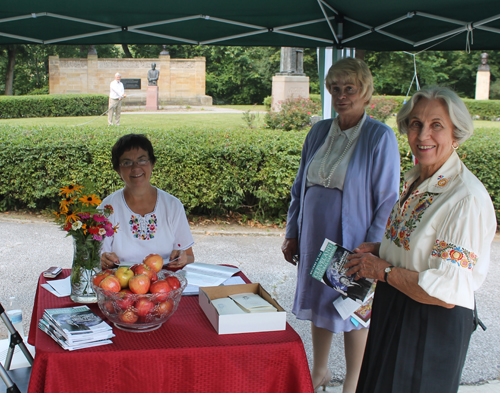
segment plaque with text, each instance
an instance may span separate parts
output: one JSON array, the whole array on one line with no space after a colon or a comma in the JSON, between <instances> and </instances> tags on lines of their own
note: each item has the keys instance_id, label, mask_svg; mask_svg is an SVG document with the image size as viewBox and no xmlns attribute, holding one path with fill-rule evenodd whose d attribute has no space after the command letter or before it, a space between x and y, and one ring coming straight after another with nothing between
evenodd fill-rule
<instances>
[{"instance_id":1,"label":"plaque with text","mask_svg":"<svg viewBox=\"0 0 500 393\"><path fill-rule=\"evenodd\" d=\"M122 77L121 81L124 85L124 89L141 89L141 80L140 78L134 79L123 79Z\"/></svg>"}]
</instances>

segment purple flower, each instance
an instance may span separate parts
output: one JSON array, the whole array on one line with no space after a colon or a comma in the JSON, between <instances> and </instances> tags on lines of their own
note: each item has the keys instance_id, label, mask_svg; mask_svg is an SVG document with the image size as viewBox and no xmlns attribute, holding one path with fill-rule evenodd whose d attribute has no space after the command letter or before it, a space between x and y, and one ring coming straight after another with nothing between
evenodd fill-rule
<instances>
[{"instance_id":1,"label":"purple flower","mask_svg":"<svg viewBox=\"0 0 500 393\"><path fill-rule=\"evenodd\" d=\"M90 218L90 214L88 213L78 213L78 215L83 219L81 220L86 220Z\"/></svg>"},{"instance_id":2,"label":"purple flower","mask_svg":"<svg viewBox=\"0 0 500 393\"><path fill-rule=\"evenodd\" d=\"M103 222L107 221L106 217L104 215L100 214L95 214L94 213L93 218L96 222Z\"/></svg>"},{"instance_id":3,"label":"purple flower","mask_svg":"<svg viewBox=\"0 0 500 393\"><path fill-rule=\"evenodd\" d=\"M101 241L103 240L102 236L98 235L93 235L93 239L97 241Z\"/></svg>"},{"instance_id":4,"label":"purple flower","mask_svg":"<svg viewBox=\"0 0 500 393\"><path fill-rule=\"evenodd\" d=\"M106 236L109 237L110 237L114 235L114 230L111 228L107 229L109 228L106 228Z\"/></svg>"}]
</instances>

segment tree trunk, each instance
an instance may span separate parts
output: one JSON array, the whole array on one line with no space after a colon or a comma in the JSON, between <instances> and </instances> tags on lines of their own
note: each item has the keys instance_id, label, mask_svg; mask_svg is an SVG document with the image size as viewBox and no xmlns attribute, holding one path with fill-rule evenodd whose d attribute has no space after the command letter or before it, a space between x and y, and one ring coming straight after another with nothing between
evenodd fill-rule
<instances>
[{"instance_id":1,"label":"tree trunk","mask_svg":"<svg viewBox=\"0 0 500 393\"><path fill-rule=\"evenodd\" d=\"M13 87L14 73L15 63L16 49L17 51L16 45L9 45L7 51L8 56L8 60L6 72L5 85L5 95L13 95Z\"/></svg>"},{"instance_id":2,"label":"tree trunk","mask_svg":"<svg viewBox=\"0 0 500 393\"><path fill-rule=\"evenodd\" d=\"M133 58L133 57L128 47L128 44L122 44L122 47L125 54L126 58Z\"/></svg>"}]
</instances>

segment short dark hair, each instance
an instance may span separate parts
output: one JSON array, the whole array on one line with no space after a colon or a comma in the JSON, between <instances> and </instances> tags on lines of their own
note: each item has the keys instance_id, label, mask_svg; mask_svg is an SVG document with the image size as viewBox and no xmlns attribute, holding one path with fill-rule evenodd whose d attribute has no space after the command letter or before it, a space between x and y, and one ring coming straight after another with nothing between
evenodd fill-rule
<instances>
[{"instance_id":1,"label":"short dark hair","mask_svg":"<svg viewBox=\"0 0 500 393\"><path fill-rule=\"evenodd\" d=\"M124 153L130 150L140 148L148 152L148 157L152 165L154 165L156 161L152 144L146 136L142 134L127 134L118 139L112 149L112 164L115 171L119 171L120 158Z\"/></svg>"}]
</instances>

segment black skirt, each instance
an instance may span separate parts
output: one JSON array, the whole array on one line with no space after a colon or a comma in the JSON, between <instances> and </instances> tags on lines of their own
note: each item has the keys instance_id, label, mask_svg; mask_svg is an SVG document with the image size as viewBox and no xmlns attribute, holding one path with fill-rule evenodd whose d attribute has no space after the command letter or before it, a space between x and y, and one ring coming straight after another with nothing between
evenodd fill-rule
<instances>
[{"instance_id":1,"label":"black skirt","mask_svg":"<svg viewBox=\"0 0 500 393\"><path fill-rule=\"evenodd\" d=\"M374 299L371 323L356 393L457 393L473 327L473 311L459 306L449 309L443 307L423 304L415 301L393 287L383 282L378 282Z\"/></svg>"}]
</instances>

